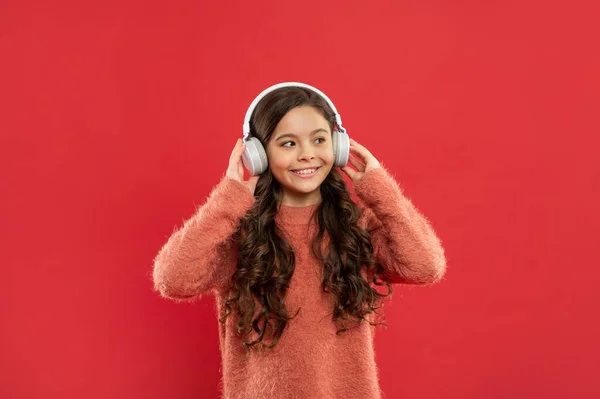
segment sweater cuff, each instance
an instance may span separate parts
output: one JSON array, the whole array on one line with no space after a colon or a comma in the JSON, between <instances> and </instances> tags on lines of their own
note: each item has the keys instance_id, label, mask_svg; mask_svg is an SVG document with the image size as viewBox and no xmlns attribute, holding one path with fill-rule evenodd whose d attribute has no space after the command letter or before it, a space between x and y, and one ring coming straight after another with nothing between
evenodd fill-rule
<instances>
[{"instance_id":1,"label":"sweater cuff","mask_svg":"<svg viewBox=\"0 0 600 399\"><path fill-rule=\"evenodd\" d=\"M366 206L371 207L380 202L384 202L388 199L396 198L402 195L403 191L397 182L383 166L380 166L365 173L359 181L354 184L354 190L357 195Z\"/></svg>"},{"instance_id":2,"label":"sweater cuff","mask_svg":"<svg viewBox=\"0 0 600 399\"><path fill-rule=\"evenodd\" d=\"M235 219L243 217L248 210L252 207L255 199L251 192L244 184L233 179L227 176L223 176L221 180L211 193L207 202L217 204L218 208L228 208L231 216Z\"/></svg>"}]
</instances>

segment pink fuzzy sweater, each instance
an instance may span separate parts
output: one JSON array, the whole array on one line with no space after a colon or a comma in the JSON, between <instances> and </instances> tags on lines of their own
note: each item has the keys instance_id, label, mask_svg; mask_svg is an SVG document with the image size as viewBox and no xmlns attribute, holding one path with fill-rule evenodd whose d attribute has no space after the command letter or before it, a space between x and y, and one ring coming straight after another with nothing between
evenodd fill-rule
<instances>
[{"instance_id":1,"label":"pink fuzzy sweater","mask_svg":"<svg viewBox=\"0 0 600 399\"><path fill-rule=\"evenodd\" d=\"M332 298L321 290L322 267L310 252L311 237L317 230L316 222L308 222L317 205L306 207L281 207L276 216L276 223L284 230L296 256L296 266L285 301L291 315L301 308L298 316L290 321L275 349L259 351L246 360L246 353L235 331L234 313L227 318L224 326L219 322L220 347L222 358L222 393L224 398L329 398L381 398L373 345L374 327L364 322L342 335L336 335L337 326L332 320ZM209 293L215 295L219 315L221 311L221 303L237 265L236 245L230 237L239 225L239 220L253 205L254 197L244 185L224 176L212 191L205 204L170 237L155 259L153 275L156 290L165 297L177 300L190 300ZM364 211L359 225L370 231L376 259L386 268L385 279L393 283L428 284L439 281L445 272L446 266L444 251L432 227L404 195L396 182L383 167L368 171L353 187L362 204L358 204Z\"/></svg>"}]
</instances>

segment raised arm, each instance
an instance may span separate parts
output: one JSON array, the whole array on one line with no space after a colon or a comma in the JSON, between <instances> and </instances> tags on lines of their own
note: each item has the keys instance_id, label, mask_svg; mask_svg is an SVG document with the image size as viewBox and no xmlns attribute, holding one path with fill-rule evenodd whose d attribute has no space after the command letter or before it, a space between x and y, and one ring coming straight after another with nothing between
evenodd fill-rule
<instances>
[{"instance_id":1,"label":"raised arm","mask_svg":"<svg viewBox=\"0 0 600 399\"><path fill-rule=\"evenodd\" d=\"M154 287L164 297L175 299L186 299L198 296L226 282L235 270L237 257L235 244L230 236L238 229L240 219L252 206L255 197L243 184L225 176L213 190L206 201L191 218L186 221L181 229L173 233L154 260Z\"/></svg>"},{"instance_id":2,"label":"raised arm","mask_svg":"<svg viewBox=\"0 0 600 399\"><path fill-rule=\"evenodd\" d=\"M371 233L375 259L384 266L385 270L384 278L392 283L423 284L431 284L439 281L445 273L446 265L444 250L433 229L426 219L402 193L401 189L395 180L384 167L368 170L354 185L354 190L365 206L361 224Z\"/></svg>"},{"instance_id":3,"label":"raised arm","mask_svg":"<svg viewBox=\"0 0 600 399\"><path fill-rule=\"evenodd\" d=\"M225 176L212 191L207 200L190 219L185 222L182 228L174 232L159 252L154 261L153 277L155 289L164 297L180 300L194 298L228 281L235 269L237 257L235 244L231 237L239 225L239 220L251 207L254 201L253 195L244 184Z\"/></svg>"}]
</instances>

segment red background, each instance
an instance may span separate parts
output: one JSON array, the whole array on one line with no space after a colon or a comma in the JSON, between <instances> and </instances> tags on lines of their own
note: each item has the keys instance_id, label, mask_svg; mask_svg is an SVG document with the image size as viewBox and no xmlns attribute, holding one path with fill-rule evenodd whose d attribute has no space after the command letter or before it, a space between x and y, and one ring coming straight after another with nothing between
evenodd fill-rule
<instances>
[{"instance_id":1,"label":"red background","mask_svg":"<svg viewBox=\"0 0 600 399\"><path fill-rule=\"evenodd\" d=\"M115 2L3 2L0 6L0 175L1 181L0 398L215 398L221 365L212 297L188 305L163 300L151 289L152 260L169 235L201 204L224 172L249 102L265 87L285 80L303 81L322 89L335 103L351 136L364 145L393 172L415 204L429 218L445 245L449 270L443 283L425 288L399 286L387 310L388 329L378 332L376 347L382 388L387 398L598 398L598 279L599 127L600 71L598 9L589 2L508 1L294 2L272 1L128 1Z\"/></svg>"}]
</instances>

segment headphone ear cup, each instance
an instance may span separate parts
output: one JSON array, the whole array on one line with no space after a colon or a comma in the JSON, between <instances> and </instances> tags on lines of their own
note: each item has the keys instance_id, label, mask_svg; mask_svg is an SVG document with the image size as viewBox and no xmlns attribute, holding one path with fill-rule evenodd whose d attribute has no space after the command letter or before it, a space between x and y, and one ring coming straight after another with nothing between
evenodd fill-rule
<instances>
[{"instance_id":1,"label":"headphone ear cup","mask_svg":"<svg viewBox=\"0 0 600 399\"><path fill-rule=\"evenodd\" d=\"M242 155L242 160L244 165L249 172L252 176L256 176L261 174L267 169L268 163L267 155L265 150L260 141L256 137L252 137L245 142L246 149Z\"/></svg>"},{"instance_id":2,"label":"headphone ear cup","mask_svg":"<svg viewBox=\"0 0 600 399\"><path fill-rule=\"evenodd\" d=\"M350 147L349 138L348 134L344 132L334 131L333 134L334 158L334 166L339 167L343 167L347 165L349 159L350 151Z\"/></svg>"}]
</instances>

